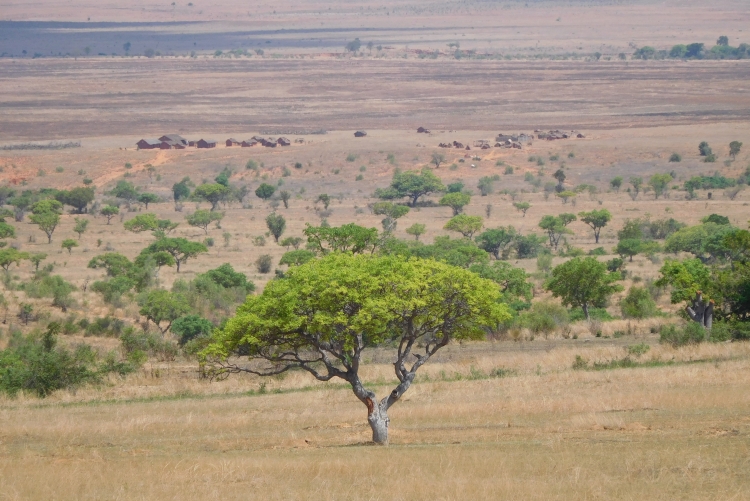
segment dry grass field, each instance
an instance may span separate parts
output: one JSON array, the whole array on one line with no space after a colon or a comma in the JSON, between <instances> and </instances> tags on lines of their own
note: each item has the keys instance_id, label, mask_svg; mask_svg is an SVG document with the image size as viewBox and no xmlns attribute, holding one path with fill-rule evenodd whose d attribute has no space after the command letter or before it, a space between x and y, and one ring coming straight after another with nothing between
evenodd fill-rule
<instances>
[{"instance_id":1,"label":"dry grass field","mask_svg":"<svg viewBox=\"0 0 750 501\"><path fill-rule=\"evenodd\" d=\"M90 178L100 202L120 179L162 197L162 201L113 218L64 214L51 242L29 219L15 223L19 250L48 253L55 272L78 287L68 316L78 319L111 316L135 325L143 320L134 301L115 308L86 287L105 275L86 264L107 249L135 258L155 237L125 232L123 223L147 211L181 224L172 236L215 241L209 252L185 263L180 274L165 266L158 274L164 288L228 262L262 289L274 273L259 274L254 263L260 255L271 254L275 267L286 250L268 237L265 218L273 209L287 218L286 236L301 236L306 224L320 225L318 196L326 192L332 200L327 221L334 226L351 222L380 229L382 216L371 214L374 189L388 186L395 171L429 167L433 152L446 156L435 172L445 184L462 181L474 195L464 212L484 217L484 228L512 225L522 234L542 233L537 224L543 215L607 208L614 216L597 245L588 226L575 221L567 242L586 251L602 246L610 257L625 219L672 217L690 225L715 212L746 229L750 216L750 189L730 200L721 189L689 201L681 189L657 200L648 192L633 200L625 191L629 177L674 172L674 186L700 173L738 177L750 164L749 62L618 59L644 44L666 49L677 43L704 42L710 47L719 35L728 35L732 45L748 42L746 1L650 1L387 1L380 4L316 0L244 3L234 0L188 3L41 0L33 4L6 1L0 10L0 146L78 140L82 147L58 150L0 150L0 184L16 189L73 188ZM450 344L420 370L417 383L391 411L390 447L371 447L365 409L343 384L320 384L298 371L277 378L233 377L220 383L199 379L196 360L149 361L135 374L39 399L29 394L0 398L0 500L218 499L436 500L471 499L750 499L750 346L746 343L719 343L675 348L659 344L658 327L677 320L666 292L657 304L668 315L644 321L574 322L569 333ZM223 204L224 221L204 232L187 224L184 217L208 203L185 202L180 212L172 201L172 185L188 175L195 184L210 182L228 168L232 185L250 188L245 201ZM439 149L440 142L491 140L499 133L530 132L536 129L579 129L586 138L534 142L523 149ZM26 293L4 288L0 348L7 346L11 330L29 332L64 316L48 299L31 299L41 319L24 327L16 317ZM406 227L425 223L424 243L445 234L450 208L422 206L399 220L395 236L407 240ZM393 353L385 348L366 352L363 379L383 396L393 388ZM169 133L219 140L216 150L136 150L136 141ZM597 194L582 193L567 205L529 184L527 174L549 183L558 168L565 168L567 186L595 185ZM650 259L640 255L627 265L625 288L657 278L666 254ZM224 148L226 138L246 139L256 134L290 137L290 147ZM260 200L253 192L264 181L293 194L288 208ZM649 344L632 368L593 370L593 364L624 359L629 345ZM116 337L62 336L64 345L89 344L102 353L120 347ZM61 240L73 237L74 217L90 219L89 227L71 253L60 248ZM351 57L343 46L355 37L382 46ZM454 43L490 57L456 59L447 44ZM697 153L700 141L710 142L718 162L705 164ZM480 197L477 181L496 174L493 194ZM31 263L9 268L15 281L31 278ZM511 264L537 273L536 259L520 259ZM730 160L728 144L744 140L746 149ZM549 299L538 276L534 278L535 300ZM614 192L608 182L617 175L626 178L622 191ZM572 369L577 354L589 362L587 371ZM525 216L512 207L515 200L532 204ZM619 318L619 292L607 310ZM162 52L155 58L140 57L150 47ZM124 42L132 41L131 58L123 55ZM420 57L420 51L439 52L435 59ZM356 129L368 130L365 138L352 137Z\"/></svg>"}]
</instances>

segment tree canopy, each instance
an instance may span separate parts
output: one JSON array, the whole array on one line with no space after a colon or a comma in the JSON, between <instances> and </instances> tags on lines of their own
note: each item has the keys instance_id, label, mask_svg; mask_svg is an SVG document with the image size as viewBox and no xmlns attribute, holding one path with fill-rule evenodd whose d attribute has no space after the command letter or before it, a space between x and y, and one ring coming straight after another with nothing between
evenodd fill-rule
<instances>
[{"instance_id":1,"label":"tree canopy","mask_svg":"<svg viewBox=\"0 0 750 501\"><path fill-rule=\"evenodd\" d=\"M326 254L330 252L373 253L380 241L377 229L373 228L366 228L352 223L336 227L331 227L325 226L315 227L308 224L303 232L308 239L309 247L320 254Z\"/></svg>"},{"instance_id":2,"label":"tree canopy","mask_svg":"<svg viewBox=\"0 0 750 501\"><path fill-rule=\"evenodd\" d=\"M290 269L283 280L271 281L260 296L250 296L224 328L214 333L211 343L203 353L204 361L215 376L244 372L262 375L278 374L295 368L305 370L322 382L340 378L349 383L356 397L366 405L374 443L388 443L388 410L410 387L419 368L453 339L477 339L510 316L508 307L501 303L497 285L473 273L430 260L332 253L325 257ZM378 403L374 391L365 388L359 374L363 351L366 347L391 342L398 346L394 369L400 384ZM231 357L240 350L249 355L250 363L244 364Z\"/></svg>"},{"instance_id":3,"label":"tree canopy","mask_svg":"<svg viewBox=\"0 0 750 501\"><path fill-rule=\"evenodd\" d=\"M605 263L601 263L592 257L582 258L578 257L570 260L554 268L551 273L551 278L545 283L545 288L551 292L554 297L559 297L564 305L581 307L587 320L590 320L589 307L601 307L605 306L607 299L614 293L622 290L622 286L615 283L621 278L620 274L608 271Z\"/></svg>"},{"instance_id":4,"label":"tree canopy","mask_svg":"<svg viewBox=\"0 0 750 501\"><path fill-rule=\"evenodd\" d=\"M417 203L420 197L436 192L444 191L446 189L441 180L429 168L424 168L419 172L415 171L395 172L389 188L376 190L375 195L382 199L389 199L408 198L408 205L414 207Z\"/></svg>"},{"instance_id":5,"label":"tree canopy","mask_svg":"<svg viewBox=\"0 0 750 501\"><path fill-rule=\"evenodd\" d=\"M209 183L200 185L196 188L193 194L194 197L211 203L211 211L215 211L219 203L224 200L226 196L231 192L230 188L224 185L217 183Z\"/></svg>"},{"instance_id":6,"label":"tree canopy","mask_svg":"<svg viewBox=\"0 0 750 501\"><path fill-rule=\"evenodd\" d=\"M589 212L579 212L578 215L581 221L589 226L593 229L596 243L598 244L601 230L612 218L611 213L606 209L602 209L598 210L593 210Z\"/></svg>"}]
</instances>

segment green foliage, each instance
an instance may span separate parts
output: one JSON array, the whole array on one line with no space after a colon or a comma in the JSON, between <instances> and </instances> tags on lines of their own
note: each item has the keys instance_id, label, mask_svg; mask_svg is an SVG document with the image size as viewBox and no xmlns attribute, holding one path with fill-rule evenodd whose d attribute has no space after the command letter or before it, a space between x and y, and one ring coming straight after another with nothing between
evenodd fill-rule
<instances>
[{"instance_id":1,"label":"green foliage","mask_svg":"<svg viewBox=\"0 0 750 501\"><path fill-rule=\"evenodd\" d=\"M119 208L115 206L109 205L105 205L100 211L101 214L106 217L108 226L110 224L111 220L115 215L119 214Z\"/></svg>"},{"instance_id":2,"label":"green foliage","mask_svg":"<svg viewBox=\"0 0 750 501\"><path fill-rule=\"evenodd\" d=\"M588 312L590 321L591 320L603 322L610 321L615 319L605 308L591 307ZM569 313L571 322L581 321L586 320L586 316L582 308L577 307L571 309Z\"/></svg>"},{"instance_id":3,"label":"green foliage","mask_svg":"<svg viewBox=\"0 0 750 501\"><path fill-rule=\"evenodd\" d=\"M304 264L309 261L315 258L315 253L311 251L304 249L300 249L298 250L290 251L285 253L282 257L279 263L280 265L297 266Z\"/></svg>"},{"instance_id":4,"label":"green foliage","mask_svg":"<svg viewBox=\"0 0 750 501\"><path fill-rule=\"evenodd\" d=\"M634 286L629 289L625 298L623 298L620 304L621 311L624 318L642 319L656 316L660 313L655 302L646 288Z\"/></svg>"},{"instance_id":5,"label":"green foliage","mask_svg":"<svg viewBox=\"0 0 750 501\"><path fill-rule=\"evenodd\" d=\"M158 327L163 334L169 330L174 320L190 313L190 307L183 295L165 290L161 289L155 289L143 293L138 299L138 303L140 307L139 313Z\"/></svg>"},{"instance_id":6,"label":"green foliage","mask_svg":"<svg viewBox=\"0 0 750 501\"><path fill-rule=\"evenodd\" d=\"M407 250L405 254L425 259L432 259L443 262L456 267L467 268L474 264L489 263L489 258L488 253L479 248L470 239L452 239L447 236L440 236L435 238L433 244L429 245L425 245L416 242Z\"/></svg>"},{"instance_id":7,"label":"green foliage","mask_svg":"<svg viewBox=\"0 0 750 501\"><path fill-rule=\"evenodd\" d=\"M610 296L614 293L622 290L622 286L615 283L620 279L619 274L607 271L606 265L591 257L575 258L554 268L552 272L552 277L545 283L545 288L551 292L554 297L559 297L564 305L581 307L587 319L589 319L589 306L603 307Z\"/></svg>"},{"instance_id":8,"label":"green foliage","mask_svg":"<svg viewBox=\"0 0 750 501\"><path fill-rule=\"evenodd\" d=\"M661 287L671 286L671 302L675 304L688 301L692 299L698 290L705 292L711 290L711 270L699 259L688 259L682 261L667 259L659 272L661 276L654 284ZM711 295L709 292L706 296L711 300Z\"/></svg>"},{"instance_id":9,"label":"green foliage","mask_svg":"<svg viewBox=\"0 0 750 501\"><path fill-rule=\"evenodd\" d=\"M617 192L619 192L623 182L623 177L619 176L617 176L610 181L610 184L611 188Z\"/></svg>"},{"instance_id":10,"label":"green foliage","mask_svg":"<svg viewBox=\"0 0 750 501\"><path fill-rule=\"evenodd\" d=\"M439 178L429 169L425 168L420 172L415 171L395 172L389 188L376 190L375 196L382 199L394 199L407 197L409 206L414 207L417 203L420 197L436 192L444 191L446 189Z\"/></svg>"},{"instance_id":11,"label":"green foliage","mask_svg":"<svg viewBox=\"0 0 750 501\"><path fill-rule=\"evenodd\" d=\"M76 240L72 239L64 239L61 245L61 248L67 249L69 252L69 254L72 253L72 248L80 246Z\"/></svg>"},{"instance_id":12,"label":"green foliage","mask_svg":"<svg viewBox=\"0 0 750 501\"><path fill-rule=\"evenodd\" d=\"M231 191L229 187L218 183L210 183L206 184L203 184L197 187L193 193L193 197L200 200L204 200L211 203L211 211L215 211L219 203L224 200L229 195Z\"/></svg>"},{"instance_id":13,"label":"green foliage","mask_svg":"<svg viewBox=\"0 0 750 501\"><path fill-rule=\"evenodd\" d=\"M612 218L611 213L606 209L601 209L599 210L593 210L589 212L581 212L578 214L580 221L588 225L593 229L595 238L595 243L598 243L601 230Z\"/></svg>"},{"instance_id":14,"label":"green foliage","mask_svg":"<svg viewBox=\"0 0 750 501\"><path fill-rule=\"evenodd\" d=\"M69 205L75 209L76 213L81 214L85 212L88 204L94 201L95 195L95 191L93 187L77 187L67 191L60 191L55 195L56 200L65 205Z\"/></svg>"},{"instance_id":15,"label":"green foliage","mask_svg":"<svg viewBox=\"0 0 750 501\"><path fill-rule=\"evenodd\" d=\"M522 259L533 258L537 257L542 250L545 239L535 234L532 233L527 235L518 235L515 240L516 258Z\"/></svg>"},{"instance_id":16,"label":"green foliage","mask_svg":"<svg viewBox=\"0 0 750 501\"><path fill-rule=\"evenodd\" d=\"M470 266L469 270L483 278L490 280L499 285L502 296L501 300L515 309L523 309L528 307L533 297L533 288L532 284L528 282L529 276L523 269L514 267L505 261L495 261L490 265L487 263L477 263Z\"/></svg>"},{"instance_id":17,"label":"green foliage","mask_svg":"<svg viewBox=\"0 0 750 501\"><path fill-rule=\"evenodd\" d=\"M459 181L459 182L452 183L447 185L447 190L446 188L447 193L461 193L464 189L465 186L463 182Z\"/></svg>"},{"instance_id":18,"label":"green foliage","mask_svg":"<svg viewBox=\"0 0 750 501\"><path fill-rule=\"evenodd\" d=\"M626 239L620 240L614 250L614 252L621 256L622 258L629 257L630 262L632 262L634 256L642 252L643 248L643 241L639 239L635 238Z\"/></svg>"},{"instance_id":19,"label":"green foliage","mask_svg":"<svg viewBox=\"0 0 750 501\"><path fill-rule=\"evenodd\" d=\"M75 225L73 231L78 234L80 240L82 235L87 229L89 223L89 219L79 218L75 218Z\"/></svg>"},{"instance_id":20,"label":"green foliage","mask_svg":"<svg viewBox=\"0 0 750 501\"><path fill-rule=\"evenodd\" d=\"M416 241L419 241L419 237L426 232L426 225L419 223L414 223L413 225L406 229L406 233L414 236Z\"/></svg>"},{"instance_id":21,"label":"green foliage","mask_svg":"<svg viewBox=\"0 0 750 501\"><path fill-rule=\"evenodd\" d=\"M717 172L710 176L701 175L692 177L688 180L684 182L683 186L686 191L692 191L698 189L703 189L707 190L712 189L723 189L735 186L737 183L734 179L728 178L722 175Z\"/></svg>"},{"instance_id":22,"label":"green foliage","mask_svg":"<svg viewBox=\"0 0 750 501\"><path fill-rule=\"evenodd\" d=\"M430 260L411 260L390 256L370 256L334 253L289 270L285 279L270 281L261 296L251 296L224 328L214 334L211 345L203 352L208 359L225 359L242 348L254 359L269 359L264 354L290 351L294 354L275 360L289 367L300 366L299 355L319 349L322 341L341 354L335 358L344 361L343 371L352 366L346 361L359 361L361 342L377 345L405 338L419 342L428 333L438 349L453 339L480 339L487 330L510 318L508 307L498 302L500 295L495 284L472 273Z\"/></svg>"},{"instance_id":23,"label":"green foliage","mask_svg":"<svg viewBox=\"0 0 750 501\"><path fill-rule=\"evenodd\" d=\"M669 162L677 162L677 163L681 162L682 158L682 157L680 154L676 153L672 153L669 159Z\"/></svg>"},{"instance_id":24,"label":"green foliage","mask_svg":"<svg viewBox=\"0 0 750 501\"><path fill-rule=\"evenodd\" d=\"M567 310L560 305L549 301L543 301L532 304L531 310L521 313L516 320L516 325L528 329L533 335L542 335L546 338L558 328L564 328L569 324L570 320Z\"/></svg>"},{"instance_id":25,"label":"green foliage","mask_svg":"<svg viewBox=\"0 0 750 501\"><path fill-rule=\"evenodd\" d=\"M729 251L723 244L725 237L735 231L735 228L726 224L717 224L713 222L707 222L703 224L684 228L677 231L668 237L665 243L664 250L668 252L687 252L692 254L701 259L712 259L725 258L729 256Z\"/></svg>"},{"instance_id":26,"label":"green foliage","mask_svg":"<svg viewBox=\"0 0 750 501\"><path fill-rule=\"evenodd\" d=\"M462 192L453 192L447 194L443 196L439 202L440 205L447 206L451 207L454 216L461 214L463 207L469 204L471 199L470 195Z\"/></svg>"},{"instance_id":27,"label":"green foliage","mask_svg":"<svg viewBox=\"0 0 750 501\"><path fill-rule=\"evenodd\" d=\"M185 177L179 182L174 184L172 188L174 201L177 202L181 200L184 200L189 198L191 194L190 187L190 181L189 177Z\"/></svg>"},{"instance_id":28,"label":"green foliage","mask_svg":"<svg viewBox=\"0 0 750 501\"><path fill-rule=\"evenodd\" d=\"M161 238L147 247L141 252L141 256L150 255L156 255L159 253L164 252L172 256L175 262L178 274L182 265L188 260L197 257L200 253L204 253L208 251L207 247L204 244L187 240L183 238Z\"/></svg>"},{"instance_id":29,"label":"green foliage","mask_svg":"<svg viewBox=\"0 0 750 501\"><path fill-rule=\"evenodd\" d=\"M542 229L546 231L549 241L549 245L556 250L563 235L573 233L566 226L577 219L574 214L567 213L563 213L557 216L547 215L543 216L538 225Z\"/></svg>"},{"instance_id":30,"label":"green foliage","mask_svg":"<svg viewBox=\"0 0 750 501\"><path fill-rule=\"evenodd\" d=\"M709 145L706 141L702 141L699 145L699 152L700 156L704 156L704 157L712 154L712 150Z\"/></svg>"},{"instance_id":31,"label":"green foliage","mask_svg":"<svg viewBox=\"0 0 750 501\"><path fill-rule=\"evenodd\" d=\"M698 344L708 339L708 333L702 326L695 322L689 322L683 327L676 326L672 324L668 325L663 325L660 329L659 333L660 337L660 343L669 344L675 347L683 346L691 344Z\"/></svg>"},{"instance_id":32,"label":"green foliage","mask_svg":"<svg viewBox=\"0 0 750 501\"><path fill-rule=\"evenodd\" d=\"M283 233L286 226L286 222L285 218L281 215L274 212L270 214L266 217L266 224L269 230L275 239L276 243L278 243L280 237Z\"/></svg>"},{"instance_id":33,"label":"green foliage","mask_svg":"<svg viewBox=\"0 0 750 501\"><path fill-rule=\"evenodd\" d=\"M171 331L178 339L178 345L183 346L190 341L202 337L209 337L215 326L208 320L198 315L186 315L175 320L172 324Z\"/></svg>"},{"instance_id":34,"label":"green foliage","mask_svg":"<svg viewBox=\"0 0 750 501\"><path fill-rule=\"evenodd\" d=\"M52 235L60 221L60 214L62 211L62 204L56 200L46 199L36 202L31 206L32 214L29 218L32 223L37 225L48 237L48 243L52 243Z\"/></svg>"},{"instance_id":35,"label":"green foliage","mask_svg":"<svg viewBox=\"0 0 750 501\"><path fill-rule=\"evenodd\" d=\"M137 201L145 206L146 210L148 210L148 205L152 203L157 203L160 201L160 197L158 195L151 193L142 193L138 196Z\"/></svg>"},{"instance_id":36,"label":"green foliage","mask_svg":"<svg viewBox=\"0 0 750 501\"><path fill-rule=\"evenodd\" d=\"M514 227L509 226L507 227L501 227L494 229L488 229L476 237L476 241L479 248L490 254L496 259L507 259L512 249L518 235Z\"/></svg>"},{"instance_id":37,"label":"green foliage","mask_svg":"<svg viewBox=\"0 0 750 501\"><path fill-rule=\"evenodd\" d=\"M191 308L191 313L198 314L217 323L228 315L232 314L234 307L245 299L247 295L255 290L255 285L242 273L234 271L233 267L226 263L217 268L198 275L192 281L178 280L173 284L172 292L179 294L184 297Z\"/></svg>"},{"instance_id":38,"label":"green foliage","mask_svg":"<svg viewBox=\"0 0 750 501\"><path fill-rule=\"evenodd\" d=\"M265 254L258 257L255 262L256 268L259 273L265 274L271 272L272 262L272 258L269 254Z\"/></svg>"},{"instance_id":39,"label":"green foliage","mask_svg":"<svg viewBox=\"0 0 750 501\"><path fill-rule=\"evenodd\" d=\"M669 184L672 180L671 174L655 174L650 177L649 181L649 185L654 190L655 199L658 199L667 189Z\"/></svg>"},{"instance_id":40,"label":"green foliage","mask_svg":"<svg viewBox=\"0 0 750 501\"><path fill-rule=\"evenodd\" d=\"M713 213L701 219L701 223L713 223L719 225L729 225L730 221L728 217Z\"/></svg>"},{"instance_id":41,"label":"green foliage","mask_svg":"<svg viewBox=\"0 0 750 501\"><path fill-rule=\"evenodd\" d=\"M264 183L262 183L255 191L256 196L264 200L268 200L274 193L276 189L274 186Z\"/></svg>"},{"instance_id":42,"label":"green foliage","mask_svg":"<svg viewBox=\"0 0 750 501\"><path fill-rule=\"evenodd\" d=\"M19 251L13 248L2 248L0 251L0 266L5 270L6 274L9 272L9 269L12 264L19 266L21 261L30 258L30 255L27 253Z\"/></svg>"},{"instance_id":43,"label":"green foliage","mask_svg":"<svg viewBox=\"0 0 750 501\"><path fill-rule=\"evenodd\" d=\"M398 219L406 215L410 210L410 207L398 204L394 204L390 202L384 201L373 204L372 209L374 214L379 215L383 215L386 217L381 221L385 232L393 232L396 228L397 219Z\"/></svg>"},{"instance_id":44,"label":"green foliage","mask_svg":"<svg viewBox=\"0 0 750 501\"><path fill-rule=\"evenodd\" d=\"M453 217L445 224L444 229L461 233L466 238L470 238L483 227L483 219L479 216L471 216L464 214L460 214Z\"/></svg>"},{"instance_id":45,"label":"green foliage","mask_svg":"<svg viewBox=\"0 0 750 501\"><path fill-rule=\"evenodd\" d=\"M478 182L477 188L480 190L481 196L486 196L493 193L493 182L499 180L499 176L486 176L481 178Z\"/></svg>"},{"instance_id":46,"label":"green foliage","mask_svg":"<svg viewBox=\"0 0 750 501\"><path fill-rule=\"evenodd\" d=\"M531 208L531 204L528 202L514 202L513 205L519 212L522 212L523 216L524 218L525 216L527 211Z\"/></svg>"},{"instance_id":47,"label":"green foliage","mask_svg":"<svg viewBox=\"0 0 750 501\"><path fill-rule=\"evenodd\" d=\"M729 144L730 151L730 155L734 160L736 157L736 155L740 153L743 143L738 141L733 141Z\"/></svg>"},{"instance_id":48,"label":"green foliage","mask_svg":"<svg viewBox=\"0 0 750 501\"><path fill-rule=\"evenodd\" d=\"M287 237L279 242L279 245L283 246L287 248L287 251L290 247L294 247L296 251L303 242L303 239L299 237Z\"/></svg>"},{"instance_id":49,"label":"green foliage","mask_svg":"<svg viewBox=\"0 0 750 501\"><path fill-rule=\"evenodd\" d=\"M121 180L116 185L108 194L115 197L120 198L126 201L130 205L133 201L137 199L139 192L137 188L132 183L127 181Z\"/></svg>"},{"instance_id":50,"label":"green foliage","mask_svg":"<svg viewBox=\"0 0 750 501\"><path fill-rule=\"evenodd\" d=\"M203 229L206 235L208 232L208 227L211 223L216 222L218 223L224 218L224 213L214 212L204 209L199 209L185 218L189 225Z\"/></svg>"},{"instance_id":51,"label":"green foliage","mask_svg":"<svg viewBox=\"0 0 750 501\"><path fill-rule=\"evenodd\" d=\"M350 223L339 227L325 227L327 226L314 227L308 224L303 232L308 240L308 247L315 252L322 254L326 254L330 252L373 253L379 242L378 231L374 228L365 228L354 223Z\"/></svg>"}]
</instances>

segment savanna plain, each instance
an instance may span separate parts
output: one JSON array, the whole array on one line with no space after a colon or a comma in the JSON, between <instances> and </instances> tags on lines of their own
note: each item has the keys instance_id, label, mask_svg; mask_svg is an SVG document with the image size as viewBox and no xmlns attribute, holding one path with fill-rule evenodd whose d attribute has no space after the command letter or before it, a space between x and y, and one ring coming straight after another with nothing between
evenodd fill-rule
<instances>
[{"instance_id":1,"label":"savanna plain","mask_svg":"<svg viewBox=\"0 0 750 501\"><path fill-rule=\"evenodd\" d=\"M750 353L746 304L730 299L728 269L747 277L748 253L711 236L748 229L750 202L750 107L748 58L667 57L674 44L704 43L706 55L722 35L730 48L750 41L744 1L495 2L270 2L249 7L239 2L61 2L42 0L32 5L7 2L0 10L0 185L5 235L0 335L0 499L381 499L750 499ZM452 340L419 369L413 385L390 410L389 444L372 446L366 408L340 378L321 383L300 369L269 377L236 373L223 380L208 379L198 365L209 331L182 340L188 315L220 328L242 303L297 266L307 243L306 229L353 223L390 238L378 251L435 257L467 270L502 262L523 273L496 280L514 317L487 331L486 340ZM39 381L14 391L7 372L26 347L50 344L75 355L96 377L39 395ZM608 267L620 286L592 307L589 320L576 305L564 305L548 286L557 266L591 257ZM364 349L359 377L382 398L396 387L396 345L386 343ZM422 196L405 214L393 208L406 201L382 195L404 172L431 173L444 185ZM719 302L712 335L696 329L684 310L699 285ZM169 134L218 141L214 149L136 149L136 142ZM164 256L142 251L168 238L203 245L177 267ZM496 260L477 237L494 228L509 236ZM226 139L248 140L254 136L289 138L290 146L226 146ZM178 303L174 314L149 308L148 295L163 289ZM610 214L597 239L580 214L603 210ZM93 191L80 212L65 197L84 187ZM482 223L475 231L450 225L457 212ZM224 288L208 284L218 269L237 282ZM226 187L218 200L199 195L202 184ZM578 220L541 227L542 218L568 213ZM450 192L468 195L457 210L443 200ZM538 137L555 130L582 134L554 141ZM59 216L49 239L42 227L50 211ZM285 219L277 243L268 215ZM671 276L666 264L699 261ZM521 148L494 145L504 133ZM657 57L636 57L644 46L654 47ZM471 149L438 146L458 141ZM198 213L214 220L189 222ZM43 201L63 200L59 210Z\"/></svg>"}]
</instances>

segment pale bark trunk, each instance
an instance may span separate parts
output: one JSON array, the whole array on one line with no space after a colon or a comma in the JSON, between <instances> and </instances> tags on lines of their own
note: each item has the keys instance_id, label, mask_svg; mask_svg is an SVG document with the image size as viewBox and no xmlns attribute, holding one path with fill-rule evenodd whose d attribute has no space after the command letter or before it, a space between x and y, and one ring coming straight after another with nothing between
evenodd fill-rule
<instances>
[{"instance_id":1,"label":"pale bark trunk","mask_svg":"<svg viewBox=\"0 0 750 501\"><path fill-rule=\"evenodd\" d=\"M368 421L372 431L373 443L380 445L388 445L388 435L389 419L387 415L387 411L382 404L378 405L374 405L372 411L368 411Z\"/></svg>"}]
</instances>

